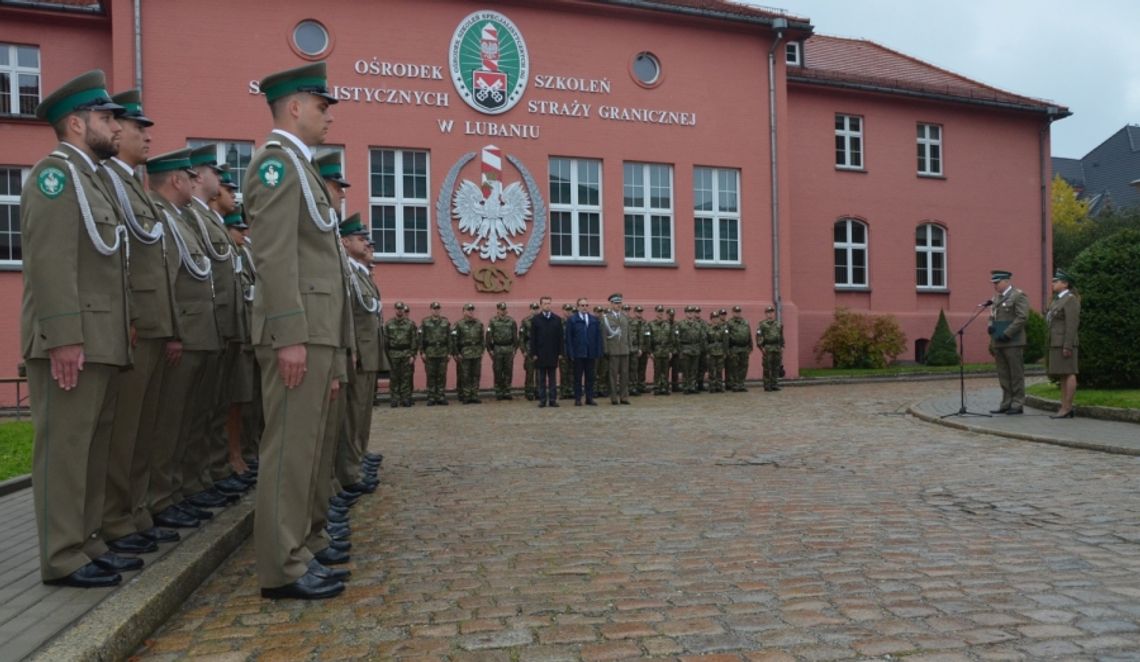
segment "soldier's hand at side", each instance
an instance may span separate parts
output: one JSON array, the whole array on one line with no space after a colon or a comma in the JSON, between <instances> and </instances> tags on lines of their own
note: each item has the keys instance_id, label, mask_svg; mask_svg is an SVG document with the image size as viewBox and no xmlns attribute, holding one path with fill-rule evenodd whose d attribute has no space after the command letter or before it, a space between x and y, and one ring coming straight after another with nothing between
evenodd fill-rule
<instances>
[{"instance_id":1,"label":"soldier's hand at side","mask_svg":"<svg viewBox=\"0 0 1140 662\"><path fill-rule=\"evenodd\" d=\"M1064 358L1071 358L1072 354L1072 350L1068 349L1062 349L1062 354Z\"/></svg>"},{"instance_id":2,"label":"soldier's hand at side","mask_svg":"<svg viewBox=\"0 0 1140 662\"><path fill-rule=\"evenodd\" d=\"M307 350L304 344L297 344L280 348L276 350L279 371L283 382L287 389L295 388L302 383L307 364Z\"/></svg>"},{"instance_id":3,"label":"soldier's hand at side","mask_svg":"<svg viewBox=\"0 0 1140 662\"><path fill-rule=\"evenodd\" d=\"M137 347L138 341L138 334L137 329L133 321L130 325L130 344L132 348Z\"/></svg>"},{"instance_id":4,"label":"soldier's hand at side","mask_svg":"<svg viewBox=\"0 0 1140 662\"><path fill-rule=\"evenodd\" d=\"M165 354L168 365L172 367L177 366L180 362L183 350L183 343L179 340L169 340L165 346Z\"/></svg>"},{"instance_id":5,"label":"soldier's hand at side","mask_svg":"<svg viewBox=\"0 0 1140 662\"><path fill-rule=\"evenodd\" d=\"M335 401L339 394L341 388L341 384L339 379L333 379L330 387L329 400L331 401Z\"/></svg>"},{"instance_id":6,"label":"soldier's hand at side","mask_svg":"<svg viewBox=\"0 0 1140 662\"><path fill-rule=\"evenodd\" d=\"M66 391L71 390L77 386L79 372L83 370L85 358L82 344L55 347L49 350L52 377L58 384L60 388Z\"/></svg>"}]
</instances>

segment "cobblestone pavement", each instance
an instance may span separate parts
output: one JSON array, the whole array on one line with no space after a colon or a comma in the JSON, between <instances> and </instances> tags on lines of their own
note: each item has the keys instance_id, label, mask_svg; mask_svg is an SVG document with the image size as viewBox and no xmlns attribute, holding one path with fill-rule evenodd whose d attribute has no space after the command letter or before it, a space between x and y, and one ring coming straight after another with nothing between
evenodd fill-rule
<instances>
[{"instance_id":1,"label":"cobblestone pavement","mask_svg":"<svg viewBox=\"0 0 1140 662\"><path fill-rule=\"evenodd\" d=\"M1136 491L1140 459L1050 446L932 426L902 413L913 402L957 387L950 381L785 389L778 393L640 397L629 407L538 409L526 401L378 411L372 445L386 454L381 489L353 508L353 576L344 597L322 603L272 602L258 598L251 543L234 554L138 655L149 661L199 656L213 660L605 660L648 657L719 660L825 660L866 658L920 660L1140 660L1140 508Z\"/></svg>"}]
</instances>

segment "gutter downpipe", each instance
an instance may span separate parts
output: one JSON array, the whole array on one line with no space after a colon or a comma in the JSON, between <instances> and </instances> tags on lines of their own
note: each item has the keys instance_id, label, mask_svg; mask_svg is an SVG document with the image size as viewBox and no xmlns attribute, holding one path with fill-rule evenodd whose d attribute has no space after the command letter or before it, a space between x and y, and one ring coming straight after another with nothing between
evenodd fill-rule
<instances>
[{"instance_id":1,"label":"gutter downpipe","mask_svg":"<svg viewBox=\"0 0 1140 662\"><path fill-rule=\"evenodd\" d=\"M135 87L139 90L140 95L142 94L143 80L142 53L142 37L141 14L141 0L133 0L134 36L135 83Z\"/></svg>"},{"instance_id":2,"label":"gutter downpipe","mask_svg":"<svg viewBox=\"0 0 1140 662\"><path fill-rule=\"evenodd\" d=\"M1046 117L1039 131L1039 160L1040 186L1041 260L1042 310L1048 309L1050 303L1051 281L1049 267L1051 256L1048 251L1048 243L1050 228L1049 218L1050 190L1051 183L1047 178L1046 158L1048 157L1046 146L1052 121L1058 120L1059 109L1053 106L1049 106L1046 111Z\"/></svg>"},{"instance_id":3,"label":"gutter downpipe","mask_svg":"<svg viewBox=\"0 0 1140 662\"><path fill-rule=\"evenodd\" d=\"M770 153L772 248L772 271L773 303L776 309L777 319L782 321L782 303L780 269L780 224L779 183L777 165L777 112L775 75L776 71L775 60L775 53L783 39L784 31L787 27L787 19L775 18L771 24L776 33L776 37L771 46L768 53Z\"/></svg>"}]
</instances>

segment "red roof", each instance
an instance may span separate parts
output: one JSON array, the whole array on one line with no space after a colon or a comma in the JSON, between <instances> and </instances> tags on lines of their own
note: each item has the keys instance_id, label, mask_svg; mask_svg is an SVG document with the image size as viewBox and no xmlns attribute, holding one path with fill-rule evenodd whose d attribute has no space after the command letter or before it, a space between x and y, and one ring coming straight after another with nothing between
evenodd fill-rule
<instances>
[{"instance_id":1,"label":"red roof","mask_svg":"<svg viewBox=\"0 0 1140 662\"><path fill-rule=\"evenodd\" d=\"M731 21L733 17L741 19L761 19L784 18L791 22L796 22L808 25L810 19L793 15L781 9L765 7L726 0L594 0L605 4L631 6L637 8L691 14L698 12L706 12L725 15L723 17Z\"/></svg>"},{"instance_id":2,"label":"red roof","mask_svg":"<svg viewBox=\"0 0 1140 662\"><path fill-rule=\"evenodd\" d=\"M959 98L966 101L1019 106L1043 110L1050 107L1068 110L1053 102L1015 94L973 80L867 40L814 35L804 42L803 67L789 67L788 74L790 80L813 79L820 82L829 81L867 85L892 90L919 92Z\"/></svg>"}]
</instances>

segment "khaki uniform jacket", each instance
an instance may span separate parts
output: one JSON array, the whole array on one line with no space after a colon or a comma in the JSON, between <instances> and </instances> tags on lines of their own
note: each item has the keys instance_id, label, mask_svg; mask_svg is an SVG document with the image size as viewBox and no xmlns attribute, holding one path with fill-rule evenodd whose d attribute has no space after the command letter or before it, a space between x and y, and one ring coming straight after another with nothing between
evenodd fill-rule
<instances>
[{"instance_id":1,"label":"khaki uniform jacket","mask_svg":"<svg viewBox=\"0 0 1140 662\"><path fill-rule=\"evenodd\" d=\"M202 239L204 249L207 242L212 250L209 256L213 264L214 300L219 331L224 340L240 339L241 293L240 277L236 274L237 249L224 227L224 222L217 217L216 213L195 197L187 207L188 218L193 218L195 231ZM222 259L213 259L214 254L227 256Z\"/></svg>"},{"instance_id":2,"label":"khaki uniform jacket","mask_svg":"<svg viewBox=\"0 0 1140 662\"><path fill-rule=\"evenodd\" d=\"M368 270L352 263L352 277L355 283L352 288L352 313L356 345L356 359L358 367L365 372L379 372L381 365L381 353L385 350L380 346L381 328L379 310L379 294ZM374 308L375 312L369 312L368 308Z\"/></svg>"},{"instance_id":3,"label":"khaki uniform jacket","mask_svg":"<svg viewBox=\"0 0 1140 662\"><path fill-rule=\"evenodd\" d=\"M250 341L252 306L253 297L256 290L257 273L253 263L252 253L248 244L243 243L238 251L240 271L238 275L238 281L241 293L241 297L239 309L240 314L238 320L239 326L238 335L246 349L252 346Z\"/></svg>"},{"instance_id":4,"label":"khaki uniform jacket","mask_svg":"<svg viewBox=\"0 0 1140 662\"><path fill-rule=\"evenodd\" d=\"M1081 308L1079 299L1071 292L1063 297L1057 298L1052 301L1046 316L1049 326L1049 347L1070 350L1079 346L1079 339L1078 332Z\"/></svg>"},{"instance_id":5,"label":"khaki uniform jacket","mask_svg":"<svg viewBox=\"0 0 1140 662\"><path fill-rule=\"evenodd\" d=\"M78 186L83 188L99 238L110 247L122 227L114 197L81 154L68 145L62 144L34 167L21 194L20 205L20 229L23 245L23 269L24 285L21 318L21 353L27 359L47 359L49 349L82 343L86 362L123 366L131 364L125 245L107 257L97 251L80 212ZM73 176L69 163L78 175Z\"/></svg>"},{"instance_id":6,"label":"khaki uniform jacket","mask_svg":"<svg viewBox=\"0 0 1140 662\"><path fill-rule=\"evenodd\" d=\"M600 316L604 354L608 356L628 356L636 346L636 342L633 337L629 316L620 312L606 311Z\"/></svg>"},{"instance_id":7,"label":"khaki uniform jacket","mask_svg":"<svg viewBox=\"0 0 1140 662\"><path fill-rule=\"evenodd\" d=\"M184 264L173 235L176 231L186 244L188 257L201 268L210 263L198 233L184 211L175 207L157 195L152 195L152 199L159 211L170 235L171 255L167 263L174 286L174 302L177 321L176 338L182 342L184 350L197 351L219 351L221 343L213 300L212 275L204 280L196 279Z\"/></svg>"},{"instance_id":8,"label":"khaki uniform jacket","mask_svg":"<svg viewBox=\"0 0 1140 662\"><path fill-rule=\"evenodd\" d=\"M302 193L302 177L307 181L317 213L325 223L330 219L330 200L322 180L315 168L294 145L282 136L271 134L267 143L255 153L245 176L243 188L254 257L259 280L253 301L252 339L253 345L279 348L303 343L344 348L351 348L352 320L335 222L330 231L322 231L315 223ZM300 173L286 151L292 151L302 163Z\"/></svg>"},{"instance_id":9,"label":"khaki uniform jacket","mask_svg":"<svg viewBox=\"0 0 1140 662\"><path fill-rule=\"evenodd\" d=\"M993 303L990 312L991 329L995 322L1008 322L1005 333L1011 340L1005 342L999 341L991 335L991 347L998 348L1026 346L1025 326L1028 318L1029 302L1027 295L1019 289L1011 286L1005 295L998 294L992 299Z\"/></svg>"},{"instance_id":10,"label":"khaki uniform jacket","mask_svg":"<svg viewBox=\"0 0 1140 662\"><path fill-rule=\"evenodd\" d=\"M167 235L150 244L137 239L132 232L128 280L130 290L132 319L139 338L159 339L175 337L177 326L174 307L174 281L171 277L168 260L178 260L177 250ZM99 173L109 191L117 193L110 172L121 181L126 200L120 200L121 204L128 205L139 225L148 233L153 232L157 223L163 222L159 210L144 190L142 184L133 172L129 172L116 162L107 161ZM170 228L163 228L167 234Z\"/></svg>"}]
</instances>

